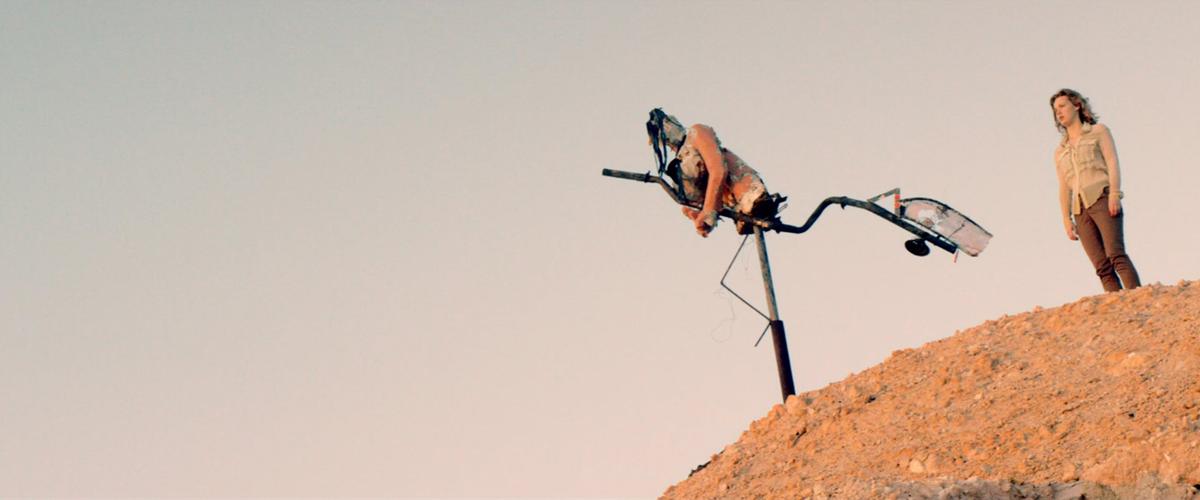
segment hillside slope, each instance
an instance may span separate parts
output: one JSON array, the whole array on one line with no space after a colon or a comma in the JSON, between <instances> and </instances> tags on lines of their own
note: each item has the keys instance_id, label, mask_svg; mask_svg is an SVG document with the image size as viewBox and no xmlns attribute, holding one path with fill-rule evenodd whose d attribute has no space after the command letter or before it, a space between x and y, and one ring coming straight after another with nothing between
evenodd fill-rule
<instances>
[{"instance_id":1,"label":"hillside slope","mask_svg":"<svg viewBox=\"0 0 1200 500\"><path fill-rule=\"evenodd\" d=\"M735 498L937 498L1056 498L1106 497L1191 498L1200 484L1200 282L1182 282L1176 286L1153 285L1130 291L1089 297L1054 309L1042 309L991 321L921 347L896 351L883 363L823 388L796 396L775 407L701 469L663 494L668 499Z\"/></svg>"}]
</instances>

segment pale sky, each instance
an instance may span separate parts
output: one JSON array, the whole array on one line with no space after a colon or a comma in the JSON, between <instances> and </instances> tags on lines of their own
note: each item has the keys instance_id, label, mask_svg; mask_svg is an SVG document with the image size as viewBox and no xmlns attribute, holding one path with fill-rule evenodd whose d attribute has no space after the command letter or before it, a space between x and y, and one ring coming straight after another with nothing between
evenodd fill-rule
<instances>
[{"instance_id":1,"label":"pale sky","mask_svg":"<svg viewBox=\"0 0 1200 500\"><path fill-rule=\"evenodd\" d=\"M1084 92L1115 136L1124 176L1127 247L1146 284L1200 278L1200 232L1189 211L1200 181L1192 150L1199 134L1199 4L884 2L717 3L555 2L69 2L1 0L0 13L0 496L138 496L655 497L735 439L780 400L771 342L752 347L764 323L717 285L739 241L728 223L703 240L657 187L601 177L601 168L647 171L653 162L642 126L651 107L714 127L723 142L761 172L769 188L792 198L784 219L798 224L826 196L868 197L892 188L945 201L996 235L981 257L911 257L901 247L908 234L860 210L830 209L808 234L767 236L782 316L787 326L797 389L811 391L880 362L896 349L911 348L1006 314L1067 303L1102 290L1079 244L1067 240L1060 224L1051 154L1057 139L1047 99L1064 85ZM731 279L744 296L762 301L757 265L748 251Z\"/></svg>"}]
</instances>

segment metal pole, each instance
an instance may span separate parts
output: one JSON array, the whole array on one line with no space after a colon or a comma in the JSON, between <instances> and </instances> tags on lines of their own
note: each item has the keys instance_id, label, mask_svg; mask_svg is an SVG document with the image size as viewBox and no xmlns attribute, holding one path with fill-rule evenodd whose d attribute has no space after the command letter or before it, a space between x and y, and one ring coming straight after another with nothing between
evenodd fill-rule
<instances>
[{"instance_id":1,"label":"metal pole","mask_svg":"<svg viewBox=\"0 0 1200 500\"><path fill-rule=\"evenodd\" d=\"M795 395L795 391L783 322L779 318L764 235L761 227L755 226L754 230L770 318L770 325L780 381L782 396L785 403L788 396Z\"/></svg>"}]
</instances>

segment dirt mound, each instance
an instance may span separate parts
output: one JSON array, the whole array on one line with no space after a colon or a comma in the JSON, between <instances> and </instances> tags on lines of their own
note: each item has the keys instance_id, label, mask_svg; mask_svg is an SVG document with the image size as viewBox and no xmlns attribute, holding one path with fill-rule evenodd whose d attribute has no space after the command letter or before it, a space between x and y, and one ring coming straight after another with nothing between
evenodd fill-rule
<instances>
[{"instance_id":1,"label":"dirt mound","mask_svg":"<svg viewBox=\"0 0 1200 500\"><path fill-rule=\"evenodd\" d=\"M1087 297L1069 305L1000 318L918 348L896 351L883 363L824 388L795 396L776 406L702 468L664 493L667 499L750 498L1192 498L1200 488L1200 282L1182 282L1176 286L1151 285L1131 291Z\"/></svg>"}]
</instances>

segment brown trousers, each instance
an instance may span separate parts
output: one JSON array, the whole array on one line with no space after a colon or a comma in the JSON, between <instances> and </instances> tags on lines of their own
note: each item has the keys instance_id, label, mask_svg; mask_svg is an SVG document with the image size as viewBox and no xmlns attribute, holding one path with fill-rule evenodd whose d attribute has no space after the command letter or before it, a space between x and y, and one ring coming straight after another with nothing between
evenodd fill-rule
<instances>
[{"instance_id":1,"label":"brown trousers","mask_svg":"<svg viewBox=\"0 0 1200 500\"><path fill-rule=\"evenodd\" d=\"M1076 217L1076 229L1081 243L1093 265L1105 291L1110 292L1122 290L1122 285L1127 289L1137 288L1140 284L1140 279L1132 262L1125 252L1123 233L1124 210L1113 218L1108 211L1108 194L1107 189L1100 198Z\"/></svg>"}]
</instances>

